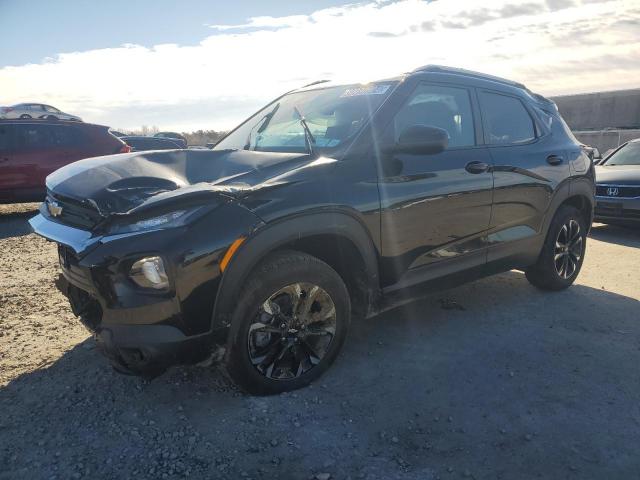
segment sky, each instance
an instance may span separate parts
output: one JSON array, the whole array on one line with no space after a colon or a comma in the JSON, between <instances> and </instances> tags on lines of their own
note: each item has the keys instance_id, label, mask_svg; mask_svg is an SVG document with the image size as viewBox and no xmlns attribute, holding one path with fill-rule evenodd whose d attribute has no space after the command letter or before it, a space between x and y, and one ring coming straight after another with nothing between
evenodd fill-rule
<instances>
[{"instance_id":1,"label":"sky","mask_svg":"<svg viewBox=\"0 0 640 480\"><path fill-rule=\"evenodd\" d=\"M236 0L232 2L213 0L111 0L107 3L88 0L0 0L0 106L29 101L47 103L92 122L127 129L154 125L164 130L189 131L200 129L228 130L281 93L321 78L348 82L373 80L396 75L430 63L466 68L514 79L547 96L640 87L640 0L373 0L350 3L339 0Z\"/></svg>"}]
</instances>

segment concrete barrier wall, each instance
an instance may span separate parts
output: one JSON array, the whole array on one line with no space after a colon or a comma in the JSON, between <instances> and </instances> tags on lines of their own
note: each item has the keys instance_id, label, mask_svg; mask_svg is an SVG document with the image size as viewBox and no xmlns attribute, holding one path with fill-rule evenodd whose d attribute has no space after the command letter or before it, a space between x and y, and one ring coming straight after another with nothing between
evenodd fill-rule
<instances>
[{"instance_id":1,"label":"concrete barrier wall","mask_svg":"<svg viewBox=\"0 0 640 480\"><path fill-rule=\"evenodd\" d=\"M580 131L587 130L601 130L609 128L640 128L640 89L570 95L550 98L556 103L561 114L572 130Z\"/></svg>"},{"instance_id":2,"label":"concrete barrier wall","mask_svg":"<svg viewBox=\"0 0 640 480\"><path fill-rule=\"evenodd\" d=\"M616 148L620 145L628 141L636 138L640 138L640 129L631 129L627 130L611 130L589 131L572 131L578 140L585 144L598 148L601 154L604 154L608 149Z\"/></svg>"}]
</instances>

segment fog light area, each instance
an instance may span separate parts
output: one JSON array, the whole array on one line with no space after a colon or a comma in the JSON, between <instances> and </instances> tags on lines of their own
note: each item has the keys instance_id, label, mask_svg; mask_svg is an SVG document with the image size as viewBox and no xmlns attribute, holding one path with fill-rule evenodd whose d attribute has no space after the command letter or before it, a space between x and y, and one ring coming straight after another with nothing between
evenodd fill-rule
<instances>
[{"instance_id":1,"label":"fog light area","mask_svg":"<svg viewBox=\"0 0 640 480\"><path fill-rule=\"evenodd\" d=\"M147 288L162 289L166 289L169 285L167 276L162 258L157 256L152 257L146 257L135 262L131 267L130 276L139 286Z\"/></svg>"}]
</instances>

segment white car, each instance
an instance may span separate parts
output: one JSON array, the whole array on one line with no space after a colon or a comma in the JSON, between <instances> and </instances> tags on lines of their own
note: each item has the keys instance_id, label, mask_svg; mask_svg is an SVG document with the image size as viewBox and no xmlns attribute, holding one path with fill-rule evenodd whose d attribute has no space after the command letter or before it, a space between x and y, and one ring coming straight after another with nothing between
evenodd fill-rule
<instances>
[{"instance_id":1,"label":"white car","mask_svg":"<svg viewBox=\"0 0 640 480\"><path fill-rule=\"evenodd\" d=\"M22 103L7 107L0 107L0 119L18 119L16 118L28 119L32 118L53 120L57 119L61 120L82 121L80 117L65 113L56 108L49 105L33 103Z\"/></svg>"}]
</instances>

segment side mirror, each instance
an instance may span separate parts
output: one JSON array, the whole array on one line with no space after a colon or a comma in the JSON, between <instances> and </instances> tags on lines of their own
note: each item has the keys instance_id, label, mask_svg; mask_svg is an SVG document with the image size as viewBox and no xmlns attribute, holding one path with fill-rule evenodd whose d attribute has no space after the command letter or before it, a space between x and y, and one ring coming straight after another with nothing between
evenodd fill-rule
<instances>
[{"instance_id":1,"label":"side mirror","mask_svg":"<svg viewBox=\"0 0 640 480\"><path fill-rule=\"evenodd\" d=\"M396 144L383 148L383 153L399 153L428 155L440 153L448 147L448 133L444 130L436 127L418 124L407 127L400 135Z\"/></svg>"},{"instance_id":2,"label":"side mirror","mask_svg":"<svg viewBox=\"0 0 640 480\"><path fill-rule=\"evenodd\" d=\"M597 161L601 161L603 157L602 156L600 152L597 148L594 148L594 154L593 159Z\"/></svg>"}]
</instances>

